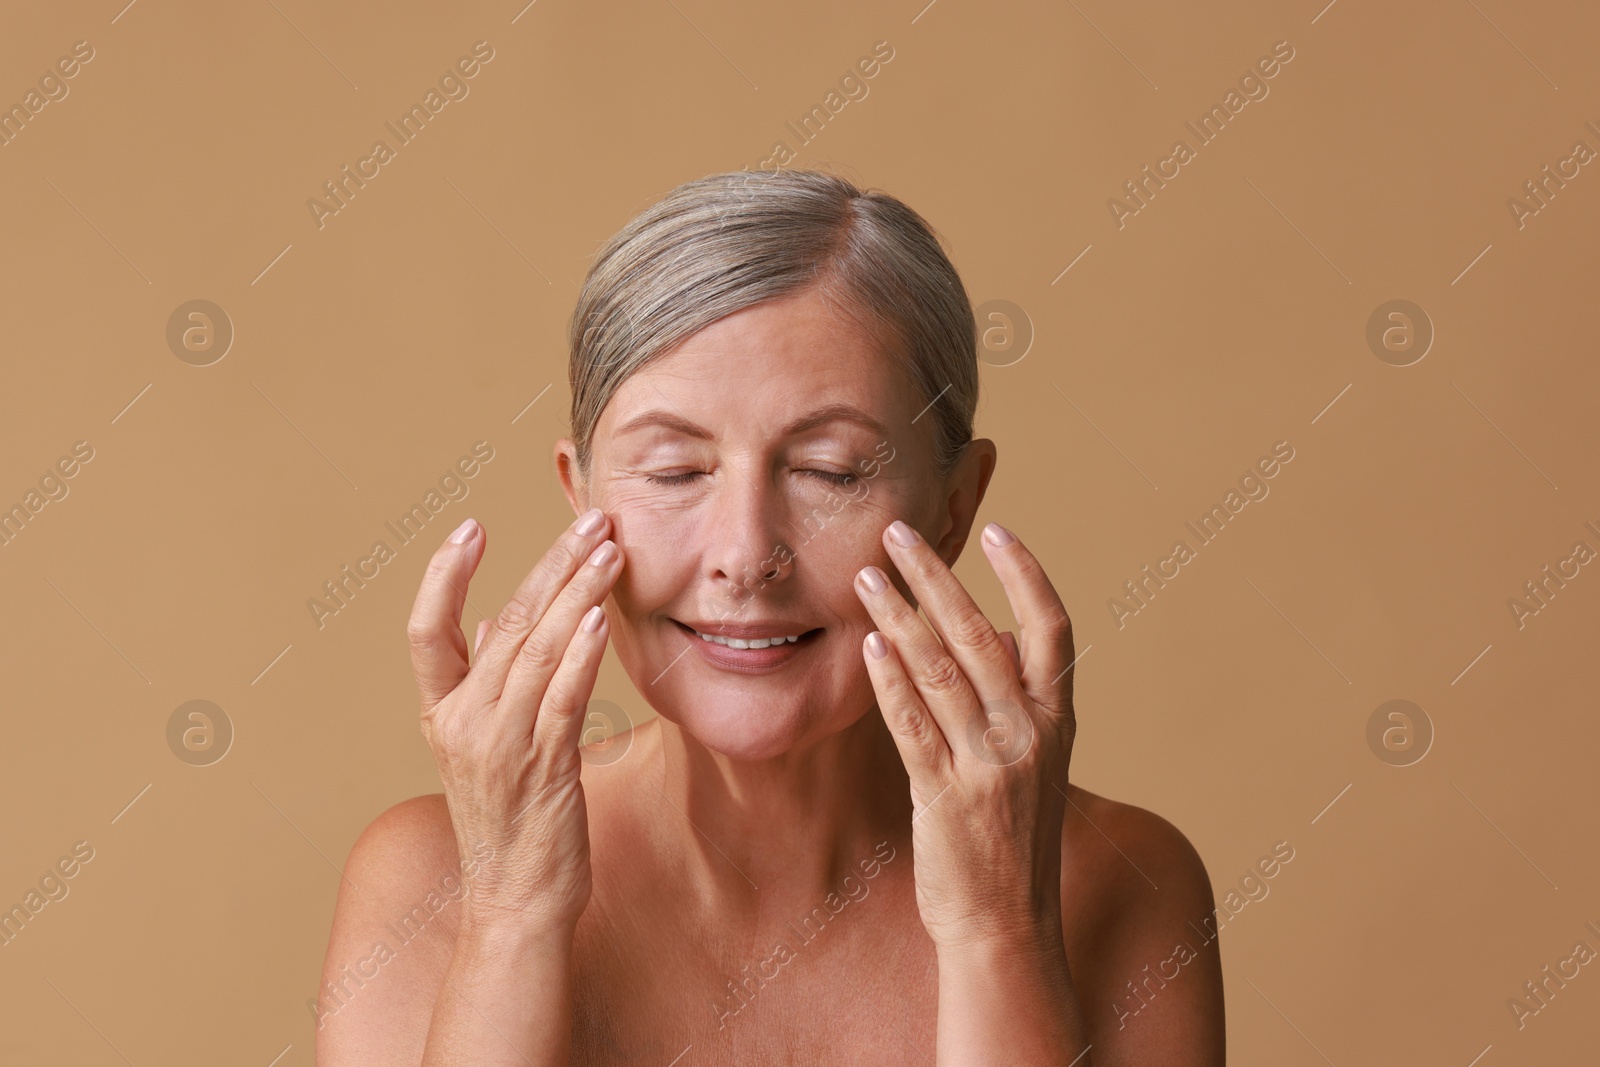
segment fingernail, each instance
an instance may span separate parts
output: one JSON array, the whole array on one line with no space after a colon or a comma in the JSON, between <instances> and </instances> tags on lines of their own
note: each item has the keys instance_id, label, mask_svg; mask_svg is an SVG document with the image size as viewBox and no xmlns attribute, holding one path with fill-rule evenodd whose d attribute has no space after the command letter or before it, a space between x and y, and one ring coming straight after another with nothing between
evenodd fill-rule
<instances>
[{"instance_id":1,"label":"fingernail","mask_svg":"<svg viewBox=\"0 0 1600 1067\"><path fill-rule=\"evenodd\" d=\"M858 576L861 584L874 594L881 594L887 587L886 579L882 571L874 566L868 566L860 571Z\"/></svg>"},{"instance_id":2,"label":"fingernail","mask_svg":"<svg viewBox=\"0 0 1600 1067\"><path fill-rule=\"evenodd\" d=\"M887 653L887 643L881 633L874 631L866 637L866 646L869 653L874 659L883 659Z\"/></svg>"},{"instance_id":3,"label":"fingernail","mask_svg":"<svg viewBox=\"0 0 1600 1067\"><path fill-rule=\"evenodd\" d=\"M575 532L582 536L589 536L599 530L603 524L604 514L601 509L593 508L586 512L580 519L576 525Z\"/></svg>"},{"instance_id":4,"label":"fingernail","mask_svg":"<svg viewBox=\"0 0 1600 1067\"><path fill-rule=\"evenodd\" d=\"M889 535L894 542L903 547L911 547L916 543L917 535L909 526L902 521L896 519L888 528Z\"/></svg>"},{"instance_id":5,"label":"fingernail","mask_svg":"<svg viewBox=\"0 0 1600 1067\"><path fill-rule=\"evenodd\" d=\"M608 564L616 557L617 549L613 541L607 540L594 550L589 561L592 566L602 567Z\"/></svg>"},{"instance_id":6,"label":"fingernail","mask_svg":"<svg viewBox=\"0 0 1600 1067\"><path fill-rule=\"evenodd\" d=\"M992 545L999 547L1012 543L1016 540L1015 536L1008 530L996 523L991 522L984 528L984 537Z\"/></svg>"},{"instance_id":7,"label":"fingernail","mask_svg":"<svg viewBox=\"0 0 1600 1067\"><path fill-rule=\"evenodd\" d=\"M598 631L605 617L602 607L594 605L584 617L582 623L583 630L592 633Z\"/></svg>"},{"instance_id":8,"label":"fingernail","mask_svg":"<svg viewBox=\"0 0 1600 1067\"><path fill-rule=\"evenodd\" d=\"M468 517L448 538L451 543L461 544L470 540L477 528L476 520Z\"/></svg>"}]
</instances>

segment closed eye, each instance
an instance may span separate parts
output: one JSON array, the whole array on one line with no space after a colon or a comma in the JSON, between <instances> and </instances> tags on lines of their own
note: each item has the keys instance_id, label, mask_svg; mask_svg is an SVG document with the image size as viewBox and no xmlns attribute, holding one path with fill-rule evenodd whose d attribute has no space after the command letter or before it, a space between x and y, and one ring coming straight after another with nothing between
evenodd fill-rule
<instances>
[{"instance_id":1,"label":"closed eye","mask_svg":"<svg viewBox=\"0 0 1600 1067\"><path fill-rule=\"evenodd\" d=\"M808 474L840 487L847 487L855 483L857 476L853 473L841 473L815 469L807 469L801 472ZM669 475L646 475L646 481L652 484L669 485L680 485L685 484L697 477L709 473L701 471L690 471Z\"/></svg>"},{"instance_id":2,"label":"closed eye","mask_svg":"<svg viewBox=\"0 0 1600 1067\"><path fill-rule=\"evenodd\" d=\"M683 484L697 476L707 472L692 471L673 475L647 475L646 479L648 483L672 485Z\"/></svg>"},{"instance_id":3,"label":"closed eye","mask_svg":"<svg viewBox=\"0 0 1600 1067\"><path fill-rule=\"evenodd\" d=\"M825 480L836 486L847 487L855 483L857 476L853 473L840 473L821 470L808 469L803 472Z\"/></svg>"}]
</instances>

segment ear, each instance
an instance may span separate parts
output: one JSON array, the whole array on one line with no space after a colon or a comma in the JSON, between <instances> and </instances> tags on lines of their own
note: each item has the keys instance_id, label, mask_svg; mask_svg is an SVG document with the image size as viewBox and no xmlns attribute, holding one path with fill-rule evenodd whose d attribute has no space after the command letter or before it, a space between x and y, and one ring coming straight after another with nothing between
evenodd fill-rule
<instances>
[{"instance_id":1,"label":"ear","mask_svg":"<svg viewBox=\"0 0 1600 1067\"><path fill-rule=\"evenodd\" d=\"M941 532L933 547L946 564L953 567L967 540L978 509L997 464L997 447L990 439L974 439L967 446L956 466L945 481L944 498L939 514L935 517L934 528Z\"/></svg>"},{"instance_id":2,"label":"ear","mask_svg":"<svg viewBox=\"0 0 1600 1067\"><path fill-rule=\"evenodd\" d=\"M568 438L562 438L556 442L553 451L553 456L558 476L565 494L576 516L588 510L588 488L581 478L577 464L576 445Z\"/></svg>"}]
</instances>

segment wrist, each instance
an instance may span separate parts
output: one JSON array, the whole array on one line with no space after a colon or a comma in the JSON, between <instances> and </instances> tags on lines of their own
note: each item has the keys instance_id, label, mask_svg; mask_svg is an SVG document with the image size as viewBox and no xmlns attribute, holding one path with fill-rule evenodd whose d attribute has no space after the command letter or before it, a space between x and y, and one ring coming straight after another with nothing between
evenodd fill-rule
<instances>
[{"instance_id":1,"label":"wrist","mask_svg":"<svg viewBox=\"0 0 1600 1067\"><path fill-rule=\"evenodd\" d=\"M1059 896L1034 895L1029 899L1000 904L953 908L946 921L940 923L934 939L939 951L985 946L1016 946L1059 944L1062 940L1064 925Z\"/></svg>"},{"instance_id":2,"label":"wrist","mask_svg":"<svg viewBox=\"0 0 1600 1067\"><path fill-rule=\"evenodd\" d=\"M940 1065L992 1062L1003 1056L1005 1063L1017 1065L1082 1063L1087 1035L1058 920L1052 933L1047 922L1008 928L937 947L938 1018L936 1044Z\"/></svg>"},{"instance_id":3,"label":"wrist","mask_svg":"<svg viewBox=\"0 0 1600 1067\"><path fill-rule=\"evenodd\" d=\"M936 946L936 954L941 970L956 968L982 973L1001 972L1020 966L1034 971L1042 964L1065 961L1063 928L1059 912L946 942Z\"/></svg>"},{"instance_id":4,"label":"wrist","mask_svg":"<svg viewBox=\"0 0 1600 1067\"><path fill-rule=\"evenodd\" d=\"M529 921L521 916L477 913L465 916L457 935L457 952L467 952L479 957L519 959L544 963L568 961L571 955L575 931L574 924Z\"/></svg>"}]
</instances>

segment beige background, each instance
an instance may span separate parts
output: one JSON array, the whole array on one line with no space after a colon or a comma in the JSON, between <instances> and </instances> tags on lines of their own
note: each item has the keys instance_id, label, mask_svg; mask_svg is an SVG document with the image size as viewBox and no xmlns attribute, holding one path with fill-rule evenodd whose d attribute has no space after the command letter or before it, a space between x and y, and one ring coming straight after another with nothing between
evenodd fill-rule
<instances>
[{"instance_id":1,"label":"beige background","mask_svg":"<svg viewBox=\"0 0 1600 1067\"><path fill-rule=\"evenodd\" d=\"M1594 1056L1600 967L1589 966L1519 1031L1506 1002L1600 922L1593 669L1600 567L1590 564L1520 630L1506 601L1581 539L1600 550L1594 305L1600 166L1588 165L1520 230L1505 202L1582 140L1600 150L1600 16L1591 5L1463 2L1189 5L901 3L738 6L707 3L346 5L111 2L12 8L0 37L0 104L19 103L56 59L87 39L96 55L0 154L4 372L0 504L10 507L81 439L95 456L0 554L5 761L0 903L9 908L80 839L95 855L0 955L0 1059L9 1064L312 1063L312 998L344 854L379 810L439 785L418 730L403 624L431 547L470 513L492 537L465 623L492 611L570 517L547 457L566 425L565 325L591 253L631 214L682 181L767 160L775 142L910 203L943 233L975 303L1013 301L1036 335L1019 363L984 366L979 432L998 441L1002 464L983 512L1030 540L1075 616L1080 650L1077 782L1175 821L1203 854L1219 898L1278 840L1297 855L1223 933L1231 1055L1238 1064L1549 1064ZM305 605L481 439L495 450L469 489L319 631ZM1295 460L1124 629L1106 604L1281 439ZM469 87L320 230L305 205L481 39L495 50ZM1296 51L1255 101L1120 230L1106 203L1283 39ZM178 360L164 338L173 310L195 298L223 307L237 334L224 359L203 368ZM1395 368L1367 347L1368 315L1399 297L1421 305L1437 332L1425 359ZM1420 763L1387 766L1365 740L1373 709L1399 697L1421 706L1437 735ZM195 698L221 706L237 734L220 763L187 766L167 746L168 717ZM881 40L895 54L807 147L787 129ZM972 555L958 569L993 616L1011 623L993 575ZM650 715L613 659L594 695Z\"/></svg>"}]
</instances>

